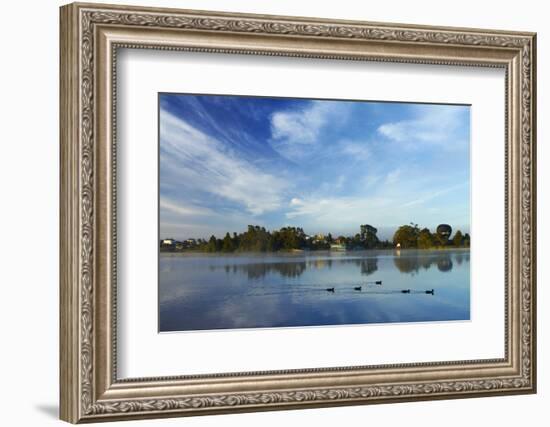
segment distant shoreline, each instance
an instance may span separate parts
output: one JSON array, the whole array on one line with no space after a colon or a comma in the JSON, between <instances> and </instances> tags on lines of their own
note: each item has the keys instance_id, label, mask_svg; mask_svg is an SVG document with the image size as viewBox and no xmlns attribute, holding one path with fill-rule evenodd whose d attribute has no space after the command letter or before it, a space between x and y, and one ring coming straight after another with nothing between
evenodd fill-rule
<instances>
[{"instance_id":1,"label":"distant shoreline","mask_svg":"<svg viewBox=\"0 0 550 427\"><path fill-rule=\"evenodd\" d=\"M260 256L267 256L280 255L284 256L317 254L320 255L328 255L330 254L337 255L365 253L394 253L431 252L441 252L454 251L469 252L471 247L440 247L438 248L424 248L426 249L415 248L395 249L397 248L381 249L342 250L333 251L329 250L293 250L270 252L233 252L229 253L223 252L211 252L187 250L181 251L159 251L159 255L184 256L201 255L211 257Z\"/></svg>"}]
</instances>

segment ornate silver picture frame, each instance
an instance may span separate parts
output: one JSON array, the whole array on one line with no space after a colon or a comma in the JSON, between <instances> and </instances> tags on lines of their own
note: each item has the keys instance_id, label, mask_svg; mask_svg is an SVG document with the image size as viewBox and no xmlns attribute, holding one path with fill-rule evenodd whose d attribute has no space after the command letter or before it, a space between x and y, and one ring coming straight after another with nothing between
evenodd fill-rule
<instances>
[{"instance_id":1,"label":"ornate silver picture frame","mask_svg":"<svg viewBox=\"0 0 550 427\"><path fill-rule=\"evenodd\" d=\"M269 410L531 393L536 392L536 98L536 35L532 33L361 22L76 3L61 7L60 118L61 153L60 286L60 418L72 423ZM501 97L505 98L504 184L505 190L504 271L504 358L333 367L246 372L121 379L117 374L117 270L117 220L117 185L116 115L117 53L120 49L140 49L307 58L455 66L490 67L503 69L506 77Z\"/></svg>"}]
</instances>

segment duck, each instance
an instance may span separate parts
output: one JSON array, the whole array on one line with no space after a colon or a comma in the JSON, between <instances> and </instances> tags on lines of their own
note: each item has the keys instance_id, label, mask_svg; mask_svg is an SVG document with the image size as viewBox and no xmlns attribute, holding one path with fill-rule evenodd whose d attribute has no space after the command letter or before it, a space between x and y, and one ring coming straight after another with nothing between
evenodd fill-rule
<instances>
[{"instance_id":1,"label":"duck","mask_svg":"<svg viewBox=\"0 0 550 427\"><path fill-rule=\"evenodd\" d=\"M378 285L382 285L382 281L380 279L379 281L375 281L375 284Z\"/></svg>"},{"instance_id":2,"label":"duck","mask_svg":"<svg viewBox=\"0 0 550 427\"><path fill-rule=\"evenodd\" d=\"M404 289L406 290L401 290L401 293L410 293L411 292L410 289Z\"/></svg>"},{"instance_id":3,"label":"duck","mask_svg":"<svg viewBox=\"0 0 550 427\"><path fill-rule=\"evenodd\" d=\"M434 289L430 289L432 290L426 290L425 293L428 294L434 295Z\"/></svg>"},{"instance_id":4,"label":"duck","mask_svg":"<svg viewBox=\"0 0 550 427\"><path fill-rule=\"evenodd\" d=\"M354 290L359 291L363 290L362 289L362 287L361 286L358 286L354 287Z\"/></svg>"},{"instance_id":5,"label":"duck","mask_svg":"<svg viewBox=\"0 0 550 427\"><path fill-rule=\"evenodd\" d=\"M328 292L332 292L333 293L335 292L335 288L333 287L331 288L326 288L327 293Z\"/></svg>"}]
</instances>

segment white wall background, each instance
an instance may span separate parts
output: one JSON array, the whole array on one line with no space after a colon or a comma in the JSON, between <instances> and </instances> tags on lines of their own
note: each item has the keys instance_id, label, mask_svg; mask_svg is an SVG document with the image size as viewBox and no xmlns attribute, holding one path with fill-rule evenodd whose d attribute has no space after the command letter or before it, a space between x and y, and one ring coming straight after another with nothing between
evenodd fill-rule
<instances>
[{"instance_id":1,"label":"white wall background","mask_svg":"<svg viewBox=\"0 0 550 427\"><path fill-rule=\"evenodd\" d=\"M57 419L58 391L58 85L58 8L62 3L56 0L10 2L2 5L0 87L0 201L0 317L2 348L0 352L0 399L2 403L1 424L6 425L44 426L62 424ZM544 425L550 403L550 378L546 364L550 351L550 340L545 334L550 321L549 292L545 289L550 273L546 260L550 254L544 243L550 236L550 196L546 189L550 176L550 150L546 144L550 130L542 118L550 116L550 93L545 76L550 75L550 34L544 2L533 0L484 2L468 0L444 4L440 1L411 1L360 2L353 0L324 1L286 0L261 1L245 0L161 0L132 0L133 4L188 8L364 20L534 31L538 32L538 165L539 319L538 323L539 393L535 395L290 411L131 422L123 425L251 426L308 425L394 425L405 423L409 426L459 426L493 424L501 427L522 424L532 426Z\"/></svg>"}]
</instances>

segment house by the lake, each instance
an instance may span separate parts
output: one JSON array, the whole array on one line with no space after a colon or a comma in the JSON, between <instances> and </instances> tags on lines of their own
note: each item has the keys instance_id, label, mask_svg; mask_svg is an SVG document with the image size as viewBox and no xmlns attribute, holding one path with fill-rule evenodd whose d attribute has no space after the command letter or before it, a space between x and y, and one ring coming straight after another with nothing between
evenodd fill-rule
<instances>
[{"instance_id":1,"label":"house by the lake","mask_svg":"<svg viewBox=\"0 0 550 427\"><path fill-rule=\"evenodd\" d=\"M340 243L334 243L330 245L330 250L333 251L344 251L346 250L346 246L344 244Z\"/></svg>"}]
</instances>

